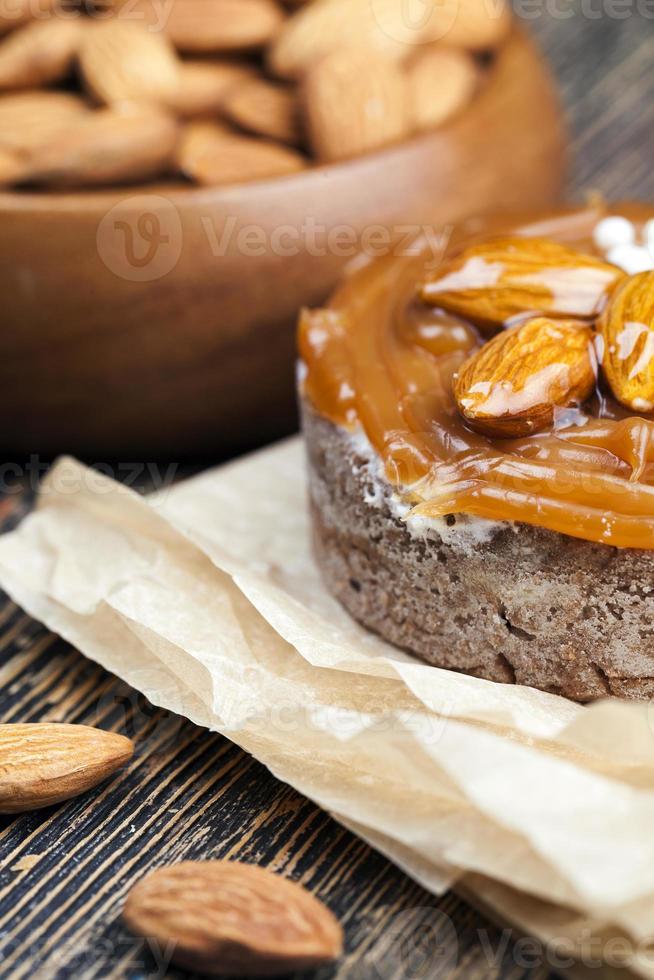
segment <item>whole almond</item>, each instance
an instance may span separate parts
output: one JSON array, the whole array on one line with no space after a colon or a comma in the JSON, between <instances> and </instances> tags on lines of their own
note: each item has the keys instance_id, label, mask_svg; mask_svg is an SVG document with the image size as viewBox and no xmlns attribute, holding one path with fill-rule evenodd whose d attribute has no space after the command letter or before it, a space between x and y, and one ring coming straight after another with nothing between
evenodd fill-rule
<instances>
[{"instance_id":1,"label":"whole almond","mask_svg":"<svg viewBox=\"0 0 654 980\"><path fill-rule=\"evenodd\" d=\"M34 88L61 80L68 74L80 45L83 31L80 20L53 19L35 22L14 32L0 44L0 89Z\"/></svg>"},{"instance_id":2,"label":"whole almond","mask_svg":"<svg viewBox=\"0 0 654 980\"><path fill-rule=\"evenodd\" d=\"M472 99L479 80L479 70L473 58L464 51L440 46L427 48L408 67L409 101L413 128L419 131L432 129L440 125L463 110Z\"/></svg>"},{"instance_id":3,"label":"whole almond","mask_svg":"<svg viewBox=\"0 0 654 980\"><path fill-rule=\"evenodd\" d=\"M164 29L178 50L189 53L218 53L256 50L263 47L275 37L284 22L284 15L280 7L272 0L176 0L167 11Z\"/></svg>"},{"instance_id":4,"label":"whole almond","mask_svg":"<svg viewBox=\"0 0 654 980\"><path fill-rule=\"evenodd\" d=\"M173 962L188 969L211 975L254 976L268 977L312 969L331 963L341 955L343 940L341 928L332 914L320 901L299 885L256 866L228 861L186 862L154 871L130 891L123 914L127 926L135 933L172 951Z\"/></svg>"},{"instance_id":5,"label":"whole almond","mask_svg":"<svg viewBox=\"0 0 654 980\"><path fill-rule=\"evenodd\" d=\"M498 334L464 362L454 379L454 395L460 412L470 427L485 435L496 438L514 438L528 435L551 426L555 407L566 407L583 402L593 390L596 378L592 331L590 327L577 321L549 319L545 317L536 317Z\"/></svg>"},{"instance_id":6,"label":"whole almond","mask_svg":"<svg viewBox=\"0 0 654 980\"><path fill-rule=\"evenodd\" d=\"M411 130L406 77L400 68L383 56L368 50L345 47L323 58L309 71L304 81L303 98L310 143L315 155L320 161L329 162L357 156L401 140Z\"/></svg>"},{"instance_id":7,"label":"whole almond","mask_svg":"<svg viewBox=\"0 0 654 980\"><path fill-rule=\"evenodd\" d=\"M166 38L137 23L115 19L93 23L85 33L80 50L80 67L85 85L95 98L108 105L131 101L148 102L165 102L172 97L179 83L179 64L172 47Z\"/></svg>"},{"instance_id":8,"label":"whole almond","mask_svg":"<svg viewBox=\"0 0 654 980\"><path fill-rule=\"evenodd\" d=\"M601 366L615 398L629 408L637 412L654 412L654 272L648 271L624 279L613 294L597 325L601 336Z\"/></svg>"},{"instance_id":9,"label":"whole almond","mask_svg":"<svg viewBox=\"0 0 654 980\"><path fill-rule=\"evenodd\" d=\"M204 61L203 60L182 62L179 69L179 81L176 90L169 95L166 101L167 106L181 116L187 118L216 114L221 110L227 94L236 87L245 84L254 76L254 69L249 65L237 62Z\"/></svg>"},{"instance_id":10,"label":"whole almond","mask_svg":"<svg viewBox=\"0 0 654 980\"><path fill-rule=\"evenodd\" d=\"M91 114L87 105L77 96L65 92L31 91L0 96L0 147L21 153L28 151L49 141L62 131L69 129L71 124L80 122Z\"/></svg>"},{"instance_id":11,"label":"whole almond","mask_svg":"<svg viewBox=\"0 0 654 980\"><path fill-rule=\"evenodd\" d=\"M80 725L44 724L0 724L0 813L9 814L42 808L78 795L92 788L112 774L129 760L133 753L133 743L121 735Z\"/></svg>"},{"instance_id":12,"label":"whole almond","mask_svg":"<svg viewBox=\"0 0 654 980\"><path fill-rule=\"evenodd\" d=\"M295 173L305 167L306 162L301 155L279 144L237 135L216 123L208 122L197 122L188 124L183 133L178 153L178 166L182 173L198 183L211 186L233 183L242 183Z\"/></svg>"},{"instance_id":13,"label":"whole almond","mask_svg":"<svg viewBox=\"0 0 654 980\"><path fill-rule=\"evenodd\" d=\"M415 51L414 45L422 40L422 30L415 28L411 20L406 18L402 0L314 0L304 6L288 20L269 52L268 63L273 73L283 78L300 78L322 58L346 47L369 50L384 55L390 60L400 61Z\"/></svg>"},{"instance_id":14,"label":"whole almond","mask_svg":"<svg viewBox=\"0 0 654 980\"><path fill-rule=\"evenodd\" d=\"M420 293L424 301L454 313L484 328L494 330L504 325L515 316L542 313L550 317L593 319L600 313L612 290L625 275L622 270L602 260L546 239L509 237L490 240L469 246L439 269L421 286Z\"/></svg>"},{"instance_id":15,"label":"whole almond","mask_svg":"<svg viewBox=\"0 0 654 980\"><path fill-rule=\"evenodd\" d=\"M294 89L257 78L253 78L234 87L226 94L222 107L223 114L231 121L242 128L256 135L262 136L292 145L300 145L302 136L298 98Z\"/></svg>"},{"instance_id":16,"label":"whole almond","mask_svg":"<svg viewBox=\"0 0 654 980\"><path fill-rule=\"evenodd\" d=\"M99 110L34 150L29 161L29 181L52 186L87 186L140 181L158 176L168 169L172 163L179 133L178 127L173 118L159 111L144 108L121 112L110 109Z\"/></svg>"}]
</instances>

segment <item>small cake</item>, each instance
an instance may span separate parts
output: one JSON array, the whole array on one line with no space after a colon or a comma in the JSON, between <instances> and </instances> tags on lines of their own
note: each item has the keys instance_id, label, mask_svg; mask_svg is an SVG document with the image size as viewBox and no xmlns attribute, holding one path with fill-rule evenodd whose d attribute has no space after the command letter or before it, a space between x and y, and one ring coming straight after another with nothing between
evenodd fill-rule
<instances>
[{"instance_id":1,"label":"small cake","mask_svg":"<svg viewBox=\"0 0 654 980\"><path fill-rule=\"evenodd\" d=\"M654 214L635 204L609 209L597 207L536 217L528 223L481 222L458 229L444 255L434 255L427 242L412 254L359 264L325 309L303 312L300 325L300 382L315 554L327 587L355 619L390 642L433 665L500 682L525 684L584 702L608 695L641 699L654 697Z\"/></svg>"}]
</instances>

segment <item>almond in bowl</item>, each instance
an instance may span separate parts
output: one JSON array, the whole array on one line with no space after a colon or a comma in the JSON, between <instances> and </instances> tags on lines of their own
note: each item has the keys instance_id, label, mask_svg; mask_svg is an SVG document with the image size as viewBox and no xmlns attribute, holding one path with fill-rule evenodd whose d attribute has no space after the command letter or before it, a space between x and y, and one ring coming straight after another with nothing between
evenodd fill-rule
<instances>
[{"instance_id":1,"label":"almond in bowl","mask_svg":"<svg viewBox=\"0 0 654 980\"><path fill-rule=\"evenodd\" d=\"M300 5L282 5L273 0L129 0L114 0L94 16L73 17L74 34L54 38L57 16L38 25L17 22L0 40L0 269L5 345L0 374L7 396L5 449L15 451L98 453L146 457L240 450L291 430L296 424L293 376L294 329L298 308L322 302L366 239L389 251L424 230L438 240L464 214L497 205L522 207L552 202L560 193L565 166L563 127L548 73L529 39L496 4L438 3L418 33L402 19L403 0L310 0ZM30 363L32 385L24 384L24 364Z\"/></svg>"},{"instance_id":2,"label":"almond in bowl","mask_svg":"<svg viewBox=\"0 0 654 980\"><path fill-rule=\"evenodd\" d=\"M609 695L648 700L654 696L654 589L650 586L654 559L654 211L625 204L605 213L593 209L538 218L516 227L507 218L452 241L446 260L435 265L428 254L368 265L348 279L326 308L303 313L300 327L301 385L316 556L328 588L360 623L431 664L498 682L524 684L584 702Z\"/></svg>"},{"instance_id":3,"label":"almond in bowl","mask_svg":"<svg viewBox=\"0 0 654 980\"><path fill-rule=\"evenodd\" d=\"M484 82L488 55L505 41L511 24L507 9L500 5L491 11L476 0L459 0L452 6L438 4L415 26L407 19L401 0L313 0L292 12L272 0L175 0L164 9L150 0L127 3L115 2L96 16L65 16L54 7L50 18L16 26L0 43L0 113L12 105L9 93L74 82L89 112L100 113L103 106L117 112L134 103L144 113L168 112L178 128L179 154L161 151L151 174L144 174L139 144L129 147L122 133L115 138L120 144L121 168L94 171L97 157L106 151L103 131L95 144L88 128L81 144L87 157L55 181L80 186L142 181L150 177L180 178L206 185L273 178L286 172L271 149L270 141L296 148L301 166L352 158L400 142L414 134L436 128L464 111ZM226 135L263 137L241 146L246 158L240 175L213 165L196 174L185 157L189 116L212 119ZM41 166L40 154L56 154L56 143L45 130L37 147L24 148L20 174L7 167L0 174L4 185L52 185L51 166ZM214 141L213 155L220 156L222 148ZM225 151L231 153L233 146L226 140ZM58 169L67 169L64 156Z\"/></svg>"}]
</instances>

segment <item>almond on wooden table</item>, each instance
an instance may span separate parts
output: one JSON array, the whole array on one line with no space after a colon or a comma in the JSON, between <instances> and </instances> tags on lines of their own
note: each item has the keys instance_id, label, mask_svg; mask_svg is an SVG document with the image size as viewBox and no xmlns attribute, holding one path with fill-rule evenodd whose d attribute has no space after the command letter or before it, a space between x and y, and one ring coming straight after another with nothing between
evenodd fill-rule
<instances>
[{"instance_id":1,"label":"almond on wooden table","mask_svg":"<svg viewBox=\"0 0 654 980\"><path fill-rule=\"evenodd\" d=\"M30 91L0 96L0 148L6 148L20 152L28 151L47 142L63 130L91 115L91 111L86 103L77 96L68 93L51 91Z\"/></svg>"},{"instance_id":2,"label":"almond on wooden table","mask_svg":"<svg viewBox=\"0 0 654 980\"><path fill-rule=\"evenodd\" d=\"M416 130L421 131L435 128L463 110L472 99L479 80L479 70L474 59L464 51L439 45L425 48L408 67L409 100L413 125Z\"/></svg>"},{"instance_id":3,"label":"almond on wooden table","mask_svg":"<svg viewBox=\"0 0 654 980\"><path fill-rule=\"evenodd\" d=\"M112 774L129 760L133 753L133 744L129 739L114 733L79 725L41 723L43 724L0 724L0 813L8 814L34 810L71 798L92 788Z\"/></svg>"},{"instance_id":4,"label":"almond on wooden table","mask_svg":"<svg viewBox=\"0 0 654 980\"><path fill-rule=\"evenodd\" d=\"M282 9L274 0L174 0L166 12L164 30L179 50L188 53L219 53L257 50L263 47L278 33L285 19Z\"/></svg>"},{"instance_id":5,"label":"almond on wooden table","mask_svg":"<svg viewBox=\"0 0 654 980\"><path fill-rule=\"evenodd\" d=\"M254 976L268 977L318 968L332 962L341 955L343 944L342 929L330 911L310 893L299 885L254 865L225 861L185 862L152 872L130 891L123 914L126 924L134 933L171 950L173 962L188 969L211 975Z\"/></svg>"},{"instance_id":6,"label":"almond on wooden table","mask_svg":"<svg viewBox=\"0 0 654 980\"><path fill-rule=\"evenodd\" d=\"M554 409L582 403L593 391L596 376L592 329L579 321L535 317L500 333L478 350L462 366L454 379L454 394L459 410L472 429L494 438L518 438L552 426Z\"/></svg>"},{"instance_id":7,"label":"almond on wooden table","mask_svg":"<svg viewBox=\"0 0 654 980\"><path fill-rule=\"evenodd\" d=\"M37 21L17 30L0 42L0 89L34 88L61 80L68 74L80 45L83 32L83 24L80 19L70 20L53 18L45 21Z\"/></svg>"},{"instance_id":8,"label":"almond on wooden table","mask_svg":"<svg viewBox=\"0 0 654 980\"><path fill-rule=\"evenodd\" d=\"M501 327L514 316L540 311L554 317L593 319L600 313L610 293L624 276L622 270L602 260L549 240L541 238L504 237L470 245L442 266L421 286L420 292L424 302L447 310L491 331Z\"/></svg>"},{"instance_id":9,"label":"almond on wooden table","mask_svg":"<svg viewBox=\"0 0 654 980\"><path fill-rule=\"evenodd\" d=\"M179 79L177 87L166 99L166 105L181 116L187 118L215 114L221 110L227 94L235 88L245 84L255 76L255 68L245 63L196 60L181 62L179 69Z\"/></svg>"},{"instance_id":10,"label":"almond on wooden table","mask_svg":"<svg viewBox=\"0 0 654 980\"><path fill-rule=\"evenodd\" d=\"M615 398L624 405L637 412L654 412L654 272L647 271L624 279L613 294L598 323L598 329L602 338L601 349L601 366Z\"/></svg>"},{"instance_id":11,"label":"almond on wooden table","mask_svg":"<svg viewBox=\"0 0 654 980\"><path fill-rule=\"evenodd\" d=\"M318 160L327 162L354 157L398 141L407 136L410 130L410 116L406 76L400 68L383 56L366 49L344 47L321 59L308 73L304 81L302 94L310 144Z\"/></svg>"},{"instance_id":12,"label":"almond on wooden table","mask_svg":"<svg viewBox=\"0 0 654 980\"><path fill-rule=\"evenodd\" d=\"M128 111L105 109L92 113L84 120L59 133L55 137L32 153L29 162L29 181L51 186L85 186L139 181L159 176L169 168L173 160L180 129L172 117L160 111L134 108Z\"/></svg>"},{"instance_id":13,"label":"almond on wooden table","mask_svg":"<svg viewBox=\"0 0 654 980\"><path fill-rule=\"evenodd\" d=\"M180 171L200 184L209 186L241 183L286 175L300 171L306 166L306 160L299 154L279 144L238 135L217 123L200 121L187 125L182 135L177 158Z\"/></svg>"},{"instance_id":14,"label":"almond on wooden table","mask_svg":"<svg viewBox=\"0 0 654 980\"><path fill-rule=\"evenodd\" d=\"M167 39L138 23L114 19L106 21L92 23L86 31L82 43L79 57L81 71L85 85L98 100L109 105L127 101L164 102L173 95L179 83L179 63L174 51Z\"/></svg>"},{"instance_id":15,"label":"almond on wooden table","mask_svg":"<svg viewBox=\"0 0 654 980\"><path fill-rule=\"evenodd\" d=\"M293 88L270 82L262 78L253 78L233 87L226 95L222 107L223 115L238 126L255 134L297 146L302 142L302 133L299 103L296 91Z\"/></svg>"}]
</instances>

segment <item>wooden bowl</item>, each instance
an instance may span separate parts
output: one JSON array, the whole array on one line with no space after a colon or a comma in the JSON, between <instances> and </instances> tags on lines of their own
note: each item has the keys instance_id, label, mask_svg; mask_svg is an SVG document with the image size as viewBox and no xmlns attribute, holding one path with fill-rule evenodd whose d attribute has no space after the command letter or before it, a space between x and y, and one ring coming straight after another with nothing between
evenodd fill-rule
<instances>
[{"instance_id":1,"label":"wooden bowl","mask_svg":"<svg viewBox=\"0 0 654 980\"><path fill-rule=\"evenodd\" d=\"M294 325L299 308L322 302L356 249L355 240L368 229L370 248L381 246L380 225L403 237L410 227L428 225L440 230L466 215L498 208L519 208L548 204L559 197L564 171L564 129L548 73L531 41L517 28L494 62L487 85L466 113L440 130L370 156L272 181L215 189L168 186L60 194L0 193L0 293L3 302L0 341L0 389L3 394L2 448L11 453L69 451L87 456L146 459L222 453L261 443L292 429L294 422Z\"/></svg>"}]
</instances>

